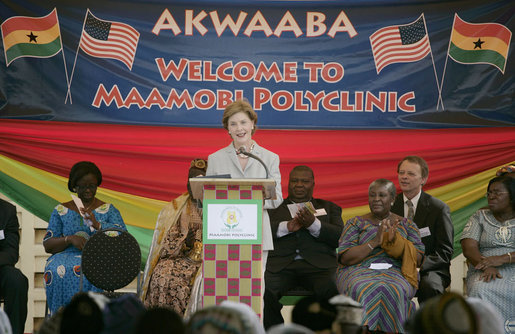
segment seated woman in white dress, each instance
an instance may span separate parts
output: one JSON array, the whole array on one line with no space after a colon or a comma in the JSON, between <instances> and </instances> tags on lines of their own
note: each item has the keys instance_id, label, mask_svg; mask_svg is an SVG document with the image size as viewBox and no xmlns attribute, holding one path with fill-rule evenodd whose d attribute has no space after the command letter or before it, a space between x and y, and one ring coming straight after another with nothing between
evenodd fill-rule
<instances>
[{"instance_id":1,"label":"seated woman in white dress","mask_svg":"<svg viewBox=\"0 0 515 334\"><path fill-rule=\"evenodd\" d=\"M481 209L471 216L461 236L461 242L463 253L469 264L466 281L467 292L470 297L477 297L488 301L495 306L502 317L506 333L513 333L508 329L515 324L515 179L508 176L502 176L491 179L487 189L488 208Z\"/></svg>"}]
</instances>

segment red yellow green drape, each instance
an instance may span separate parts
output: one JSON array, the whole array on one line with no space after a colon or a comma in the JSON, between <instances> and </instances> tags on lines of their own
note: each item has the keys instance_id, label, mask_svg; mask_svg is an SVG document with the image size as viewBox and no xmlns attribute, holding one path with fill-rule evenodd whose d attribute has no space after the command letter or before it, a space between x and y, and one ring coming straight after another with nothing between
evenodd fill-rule
<instances>
[{"instance_id":1,"label":"red yellow green drape","mask_svg":"<svg viewBox=\"0 0 515 334\"><path fill-rule=\"evenodd\" d=\"M140 242L145 259L157 215L164 204L186 190L187 172L191 158L204 157L229 143L230 139L224 129L159 127L126 125L15 120L0 120L0 191L46 221L56 203L69 200L70 196L66 186L68 173L74 163L81 160L91 160L101 168L104 180L97 193L101 199L112 203L119 208L130 230ZM370 182L378 178L388 178L396 183L396 165L402 157L413 154L420 155L428 162L430 170L426 191L443 200L450 206L455 227L455 255L460 253L459 236L468 217L476 210L487 204L483 197L488 181L499 167L515 160L515 132L513 128L479 128L412 130L326 130L322 131L290 130L258 130L254 138L261 145L280 155L283 193L287 196L288 172L297 164L308 164L315 172L315 196L333 201L342 207L344 219L367 212L367 190Z\"/></svg>"}]
</instances>

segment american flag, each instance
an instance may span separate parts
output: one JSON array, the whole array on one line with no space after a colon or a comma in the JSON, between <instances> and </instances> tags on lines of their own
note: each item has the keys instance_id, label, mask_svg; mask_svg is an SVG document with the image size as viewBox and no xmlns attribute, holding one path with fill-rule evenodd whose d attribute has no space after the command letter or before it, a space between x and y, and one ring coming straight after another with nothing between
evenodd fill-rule
<instances>
[{"instance_id":1,"label":"american flag","mask_svg":"<svg viewBox=\"0 0 515 334\"><path fill-rule=\"evenodd\" d=\"M96 57L116 59L122 61L131 71L140 35L139 32L129 25L118 22L101 20L95 17L88 8L86 20L79 45L81 49L89 55Z\"/></svg>"},{"instance_id":2,"label":"american flag","mask_svg":"<svg viewBox=\"0 0 515 334\"><path fill-rule=\"evenodd\" d=\"M370 36L371 45L376 67L377 75L385 67L390 64L404 62L414 62L422 59L431 52L428 35L425 26L425 21L423 13L417 20L409 24L385 27L378 30Z\"/></svg>"}]
</instances>

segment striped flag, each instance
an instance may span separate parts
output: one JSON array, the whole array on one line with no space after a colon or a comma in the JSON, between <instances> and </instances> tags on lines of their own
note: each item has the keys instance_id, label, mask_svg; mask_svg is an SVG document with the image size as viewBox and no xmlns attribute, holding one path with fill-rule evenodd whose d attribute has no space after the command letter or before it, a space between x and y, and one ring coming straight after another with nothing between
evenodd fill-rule
<instances>
[{"instance_id":1,"label":"striped flag","mask_svg":"<svg viewBox=\"0 0 515 334\"><path fill-rule=\"evenodd\" d=\"M454 61L463 64L487 64L495 66L504 74L512 32L506 26L496 23L488 23L476 24L465 22L455 13L448 54Z\"/></svg>"},{"instance_id":2,"label":"striped flag","mask_svg":"<svg viewBox=\"0 0 515 334\"><path fill-rule=\"evenodd\" d=\"M46 58L54 56L62 50L62 46L56 8L51 13L43 17L35 17L17 16L9 18L2 23L1 27L6 63L7 66L16 59L22 57Z\"/></svg>"},{"instance_id":3,"label":"striped flag","mask_svg":"<svg viewBox=\"0 0 515 334\"><path fill-rule=\"evenodd\" d=\"M378 30L369 37L371 44L374 59L376 67L377 75L386 66L394 63L409 62L414 62L422 59L430 53L430 47L428 35L425 26L425 21L423 13L416 21L405 25L398 25L385 27Z\"/></svg>"},{"instance_id":4,"label":"striped flag","mask_svg":"<svg viewBox=\"0 0 515 334\"><path fill-rule=\"evenodd\" d=\"M129 25L118 22L101 20L94 16L88 9L85 24L82 33L79 45L81 49L89 55L101 58L109 58L118 60L124 63L130 70L132 67L140 35L139 32Z\"/></svg>"}]
</instances>

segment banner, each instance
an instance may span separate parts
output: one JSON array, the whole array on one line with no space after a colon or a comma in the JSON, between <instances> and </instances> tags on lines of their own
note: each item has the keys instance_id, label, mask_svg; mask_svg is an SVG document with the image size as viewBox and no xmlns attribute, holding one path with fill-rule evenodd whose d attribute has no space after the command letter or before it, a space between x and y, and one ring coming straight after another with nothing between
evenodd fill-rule
<instances>
[{"instance_id":1,"label":"banner","mask_svg":"<svg viewBox=\"0 0 515 334\"><path fill-rule=\"evenodd\" d=\"M274 2L232 1L136 1L110 2L94 0L67 1L5 0L0 5L3 56L0 63L0 118L194 127L219 127L223 109L231 100L247 98L258 113L260 128L280 129L445 128L479 126L510 126L515 124L514 107L513 47L512 38L515 4L511 1L450 1L442 2L352 1L278 1Z\"/></svg>"}]
</instances>

